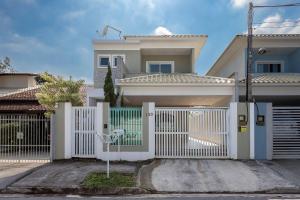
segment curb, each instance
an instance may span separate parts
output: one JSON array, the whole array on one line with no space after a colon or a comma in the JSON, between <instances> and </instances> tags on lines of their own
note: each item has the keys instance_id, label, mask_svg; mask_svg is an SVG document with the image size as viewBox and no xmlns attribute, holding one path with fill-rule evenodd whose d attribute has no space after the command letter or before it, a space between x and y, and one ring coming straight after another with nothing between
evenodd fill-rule
<instances>
[{"instance_id":1,"label":"curb","mask_svg":"<svg viewBox=\"0 0 300 200\"><path fill-rule=\"evenodd\" d=\"M0 193L5 194L68 194L89 195L130 195L147 194L151 194L151 192L147 190L137 187L127 187L105 188L94 189L80 188L70 188L48 187L22 187L24 188L18 187L8 187L7 189L0 191Z\"/></svg>"},{"instance_id":2,"label":"curb","mask_svg":"<svg viewBox=\"0 0 300 200\"><path fill-rule=\"evenodd\" d=\"M300 188L273 188L275 189L256 191L248 192L236 191L238 192L230 191L215 191L197 192L173 191L175 192L165 191L158 191L146 189L138 187L127 187L105 188L94 189L82 188L70 188L48 187L22 187L24 188L16 187L7 187L9 188L0 191L1 194L64 194L87 195L131 195L154 194L300 194Z\"/></svg>"}]
</instances>

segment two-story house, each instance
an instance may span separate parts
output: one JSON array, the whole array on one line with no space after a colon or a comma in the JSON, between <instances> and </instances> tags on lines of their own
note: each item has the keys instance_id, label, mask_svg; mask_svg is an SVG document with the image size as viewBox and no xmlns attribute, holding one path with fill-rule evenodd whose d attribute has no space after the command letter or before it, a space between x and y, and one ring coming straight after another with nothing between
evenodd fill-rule
<instances>
[{"instance_id":1,"label":"two-story house","mask_svg":"<svg viewBox=\"0 0 300 200\"><path fill-rule=\"evenodd\" d=\"M155 102L157 106L209 106L225 104L231 101L234 95L234 80L230 78L225 78L206 76L199 76L196 72L196 62L207 39L207 35L180 35L138 36L125 36L119 40L93 40L94 54L94 88L87 90L88 102L89 105L94 105L98 101L103 101L104 97L103 87L108 65L112 67L113 80L115 81L116 94L123 98L126 105L134 106L138 106L145 102Z\"/></svg>"},{"instance_id":2,"label":"two-story house","mask_svg":"<svg viewBox=\"0 0 300 200\"><path fill-rule=\"evenodd\" d=\"M275 105L290 105L288 106L300 105L300 34L265 34L263 35L254 35L253 42L253 46L254 50L252 72L253 76L252 85L253 96L256 101L265 102L271 102ZM226 78L235 76L239 79L238 88L239 100L245 100L245 82L247 62L246 58L247 54L247 35L237 35L228 46L207 73L208 76L226 77Z\"/></svg>"}]
</instances>

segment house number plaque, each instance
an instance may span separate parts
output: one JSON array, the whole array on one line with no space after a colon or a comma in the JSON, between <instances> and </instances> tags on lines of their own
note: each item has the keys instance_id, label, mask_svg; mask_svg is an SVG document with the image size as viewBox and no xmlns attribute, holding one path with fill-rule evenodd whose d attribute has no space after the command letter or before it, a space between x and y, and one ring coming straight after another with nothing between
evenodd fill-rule
<instances>
[{"instance_id":1,"label":"house number plaque","mask_svg":"<svg viewBox=\"0 0 300 200\"><path fill-rule=\"evenodd\" d=\"M153 115L153 113L146 113L146 117L154 116Z\"/></svg>"}]
</instances>

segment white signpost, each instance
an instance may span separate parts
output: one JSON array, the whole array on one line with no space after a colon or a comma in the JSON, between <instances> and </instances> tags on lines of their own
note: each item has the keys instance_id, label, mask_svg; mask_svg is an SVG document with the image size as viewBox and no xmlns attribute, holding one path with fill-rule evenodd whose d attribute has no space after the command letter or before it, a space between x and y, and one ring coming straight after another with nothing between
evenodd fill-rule
<instances>
[{"instance_id":1,"label":"white signpost","mask_svg":"<svg viewBox=\"0 0 300 200\"><path fill-rule=\"evenodd\" d=\"M106 143L107 147L107 178L109 178L109 175L110 171L109 173L110 169L109 171L110 166L109 159L109 150L110 144L115 143L120 137L120 136L124 135L125 131L122 129L116 129L111 132L113 133L107 134L98 134L98 135L103 143Z\"/></svg>"}]
</instances>

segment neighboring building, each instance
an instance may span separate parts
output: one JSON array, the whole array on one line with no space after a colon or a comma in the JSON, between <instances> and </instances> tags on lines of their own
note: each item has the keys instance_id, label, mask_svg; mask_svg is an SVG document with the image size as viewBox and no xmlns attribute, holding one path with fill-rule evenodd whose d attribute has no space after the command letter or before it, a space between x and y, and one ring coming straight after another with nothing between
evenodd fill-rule
<instances>
[{"instance_id":1,"label":"neighboring building","mask_svg":"<svg viewBox=\"0 0 300 200\"><path fill-rule=\"evenodd\" d=\"M0 97L0 113L3 114L3 113L8 114L18 113L19 114L42 114L47 110L41 105L40 105L36 97L36 93L40 92L39 91L39 85L34 87L19 90L16 92L9 93Z\"/></svg>"},{"instance_id":2,"label":"neighboring building","mask_svg":"<svg viewBox=\"0 0 300 200\"><path fill-rule=\"evenodd\" d=\"M36 78L39 74L29 73L0 73L0 114L14 114L18 113L19 114L23 113L30 114L42 114L47 110L43 106L39 104L36 95L40 90L40 85L37 84ZM90 86L85 84L80 90L82 96L83 104L86 105L86 92Z\"/></svg>"},{"instance_id":3,"label":"neighboring building","mask_svg":"<svg viewBox=\"0 0 300 200\"><path fill-rule=\"evenodd\" d=\"M264 34L260 35L254 35L253 42L254 51L253 60L253 96L256 101L265 102L271 102L275 105L300 105L300 34ZM236 76L239 81L238 92L241 100L245 100L245 88L246 66L247 44L247 35L237 35L210 69L207 73L208 76L215 76L227 78Z\"/></svg>"},{"instance_id":4,"label":"neighboring building","mask_svg":"<svg viewBox=\"0 0 300 200\"><path fill-rule=\"evenodd\" d=\"M103 89L105 76L107 72L107 66L110 64L112 68L113 78L115 83L116 91L119 95L119 101L122 96L126 105L139 106L144 102L148 101L155 102L157 106L208 106L228 104L234 97L234 80L229 78L210 77L200 76L196 74L196 62L207 39L207 35L163 35L159 36L125 36L119 40L93 40L94 52L94 88L89 88L87 92L88 100L88 105L95 105L97 101L103 101L104 97Z\"/></svg>"},{"instance_id":5,"label":"neighboring building","mask_svg":"<svg viewBox=\"0 0 300 200\"><path fill-rule=\"evenodd\" d=\"M0 73L0 96L5 95L9 93L16 92L26 88L36 87L37 83L35 79L38 75L33 73L20 73L14 72L12 73Z\"/></svg>"}]
</instances>

